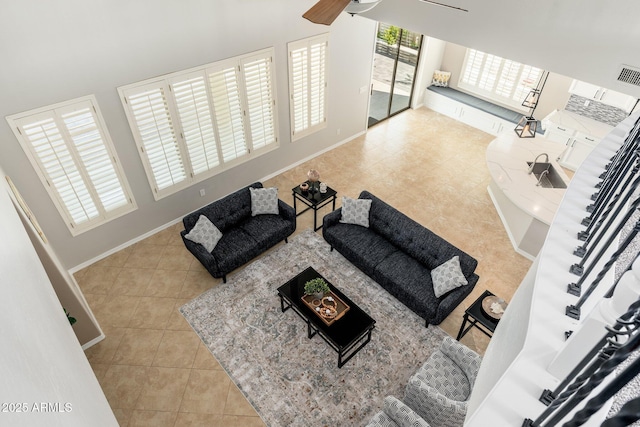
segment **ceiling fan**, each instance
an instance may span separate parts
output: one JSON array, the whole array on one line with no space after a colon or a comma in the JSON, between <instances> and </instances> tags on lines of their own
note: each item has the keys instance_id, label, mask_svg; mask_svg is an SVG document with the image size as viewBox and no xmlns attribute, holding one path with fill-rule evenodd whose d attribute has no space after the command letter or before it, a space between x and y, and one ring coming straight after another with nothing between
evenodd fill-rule
<instances>
[{"instance_id":1,"label":"ceiling fan","mask_svg":"<svg viewBox=\"0 0 640 427\"><path fill-rule=\"evenodd\" d=\"M347 13L356 14L369 10L378 4L382 0L319 0L313 7L303 14L303 18L307 19L313 23L329 25L334 21L341 12L346 11Z\"/></svg>"}]
</instances>

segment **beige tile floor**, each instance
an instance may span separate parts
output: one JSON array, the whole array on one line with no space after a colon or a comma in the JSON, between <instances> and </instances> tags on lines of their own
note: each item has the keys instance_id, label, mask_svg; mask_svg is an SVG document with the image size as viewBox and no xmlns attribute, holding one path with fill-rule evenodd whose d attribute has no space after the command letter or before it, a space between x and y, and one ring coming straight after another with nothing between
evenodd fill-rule
<instances>
[{"instance_id":1,"label":"beige tile floor","mask_svg":"<svg viewBox=\"0 0 640 427\"><path fill-rule=\"evenodd\" d=\"M184 247L179 234L182 224L177 224L102 260L79 272L75 276L106 335L104 340L85 352L121 426L258 426L265 425L178 311L179 307L213 286L223 286L220 280L212 278ZM439 326L455 338L465 310L486 288L509 301L531 263L514 251L486 190L490 179L485 162L485 149L493 137L424 108L408 111L370 129L365 135L271 179L264 185L278 187L280 197L292 205L291 188L304 180L310 167L319 170L321 179L337 190L339 196L357 197L361 189L367 189L478 259L479 281L472 294ZM461 340L482 354L490 339L474 329ZM297 233L312 226L312 212L307 212L298 218ZM319 218L329 211L328 207L319 213Z\"/></svg>"}]
</instances>

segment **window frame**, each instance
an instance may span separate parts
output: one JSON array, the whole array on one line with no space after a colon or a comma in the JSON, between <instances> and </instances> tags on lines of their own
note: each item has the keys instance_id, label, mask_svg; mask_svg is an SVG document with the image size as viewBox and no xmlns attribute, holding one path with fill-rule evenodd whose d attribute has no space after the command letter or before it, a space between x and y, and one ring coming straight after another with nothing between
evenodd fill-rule
<instances>
[{"instance_id":1,"label":"window frame","mask_svg":"<svg viewBox=\"0 0 640 427\"><path fill-rule=\"evenodd\" d=\"M118 92L134 138L154 199L159 200L209 178L279 148L278 109L274 55L275 49L271 47L253 52L152 78L118 87ZM147 153L147 148L136 119L136 113L130 100L152 88L162 88L166 110L179 155L185 178L170 185L164 186L158 184L158 178ZM208 147L216 150L217 163L202 171L195 172L194 164L196 159L190 151L185 131L186 114L181 114L175 86L199 77L203 78L205 95L201 93L200 103L205 102L202 97L206 97L206 110L213 128ZM250 82L247 73L248 66L260 61L270 64L267 68L268 80L264 82L270 96L262 103L270 105L261 109L271 111L270 124L271 141L255 149L253 132L258 123L251 120L247 96ZM232 86L220 87L226 83L236 86L237 97L232 100L234 104L216 105L217 101L230 101L229 95L224 99L224 92ZM232 150L239 150L237 155L230 159L225 159L224 145L225 141L230 141ZM238 127L239 122L241 129L223 133L221 128L225 125ZM221 89L222 97L217 99L216 89ZM226 73L227 80L223 79L221 72ZM225 112L233 116L222 117ZM229 81L230 74L235 76Z\"/></svg>"},{"instance_id":2,"label":"window frame","mask_svg":"<svg viewBox=\"0 0 640 427\"><path fill-rule=\"evenodd\" d=\"M9 125L52 201L63 219L72 236L76 236L136 210L137 205L109 133L95 96L89 95L77 98L7 116L6 119ZM54 178L46 170L41 157L37 154L25 128L37 125L44 120L52 120L59 135L74 164L76 171L87 191L98 213L95 217L77 223L69 207L53 182ZM82 111L88 109L94 119L92 123L99 135L103 151L102 156L107 156L115 174L112 178L117 178L120 185L125 204L110 210L106 209L101 198L109 193L99 193L91 176L96 170L92 172L74 140L67 122L64 121L63 115L76 111ZM64 175L70 178L68 169L64 169Z\"/></svg>"},{"instance_id":3,"label":"window frame","mask_svg":"<svg viewBox=\"0 0 640 427\"><path fill-rule=\"evenodd\" d=\"M329 40L329 32L287 43L288 73L290 112L290 131L292 142L303 138L327 127L328 105L328 93L329 51L330 47ZM324 45L323 55L321 59L322 64L309 64L309 58L314 47ZM306 63L301 71L295 70L294 52L305 49ZM322 120L313 123L314 114L311 110L321 108L321 113L314 116L322 116ZM314 96L313 87L321 87L321 94L317 90L315 96L321 98L320 102L313 103ZM322 75L316 78L312 75L314 66L322 70ZM306 81L297 81L296 76L302 72L306 77ZM298 96L302 97L300 109L295 105ZM304 121L301 130L296 130L298 121ZM306 116L298 117L299 110L304 110ZM300 86L304 92L299 94Z\"/></svg>"},{"instance_id":4,"label":"window frame","mask_svg":"<svg viewBox=\"0 0 640 427\"><path fill-rule=\"evenodd\" d=\"M538 68L474 49L467 48L460 72L458 87L472 93L523 112L529 111L522 104L529 91L534 89L543 76L544 70ZM515 66L517 70L508 96L500 95L499 91L505 92L504 87L510 85L509 79L504 77L504 71ZM522 76L534 70L538 70L538 77L529 85L522 85ZM470 61L474 61L477 54L482 54L480 69L477 75L469 69ZM488 64L494 64L493 76L488 76L483 80L483 76L490 73ZM485 88L487 83L491 83L489 89ZM465 79L469 76L469 80L476 80L472 82Z\"/></svg>"}]
</instances>

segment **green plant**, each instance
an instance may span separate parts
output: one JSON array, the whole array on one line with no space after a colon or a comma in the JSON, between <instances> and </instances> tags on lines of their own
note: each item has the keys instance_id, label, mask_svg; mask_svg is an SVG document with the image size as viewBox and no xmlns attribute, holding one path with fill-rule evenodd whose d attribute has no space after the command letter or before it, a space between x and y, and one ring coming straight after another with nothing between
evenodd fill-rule
<instances>
[{"instance_id":1,"label":"green plant","mask_svg":"<svg viewBox=\"0 0 640 427\"><path fill-rule=\"evenodd\" d=\"M74 317L70 316L69 312L64 308L63 309L69 321L70 325L73 325L78 320Z\"/></svg>"},{"instance_id":2,"label":"green plant","mask_svg":"<svg viewBox=\"0 0 640 427\"><path fill-rule=\"evenodd\" d=\"M329 287L327 283L324 279L320 278L315 278L305 283L304 288L305 294L310 295L318 293L322 293L324 294L330 291Z\"/></svg>"},{"instance_id":3,"label":"green plant","mask_svg":"<svg viewBox=\"0 0 640 427\"><path fill-rule=\"evenodd\" d=\"M395 45L398 39L400 29L398 28L400 27L393 26L389 26L385 31L382 36L383 40L385 40L388 44L392 46Z\"/></svg>"}]
</instances>

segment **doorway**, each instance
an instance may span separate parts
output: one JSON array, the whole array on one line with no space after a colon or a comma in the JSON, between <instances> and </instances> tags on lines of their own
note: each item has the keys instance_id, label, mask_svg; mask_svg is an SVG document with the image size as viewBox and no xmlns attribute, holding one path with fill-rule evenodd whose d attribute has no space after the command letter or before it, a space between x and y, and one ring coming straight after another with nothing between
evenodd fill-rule
<instances>
[{"instance_id":1,"label":"doorway","mask_svg":"<svg viewBox=\"0 0 640 427\"><path fill-rule=\"evenodd\" d=\"M369 127L398 113L410 107L417 66L420 54L422 42L422 35L391 25L383 23L378 23L377 35L374 55L368 123Z\"/></svg>"}]
</instances>

